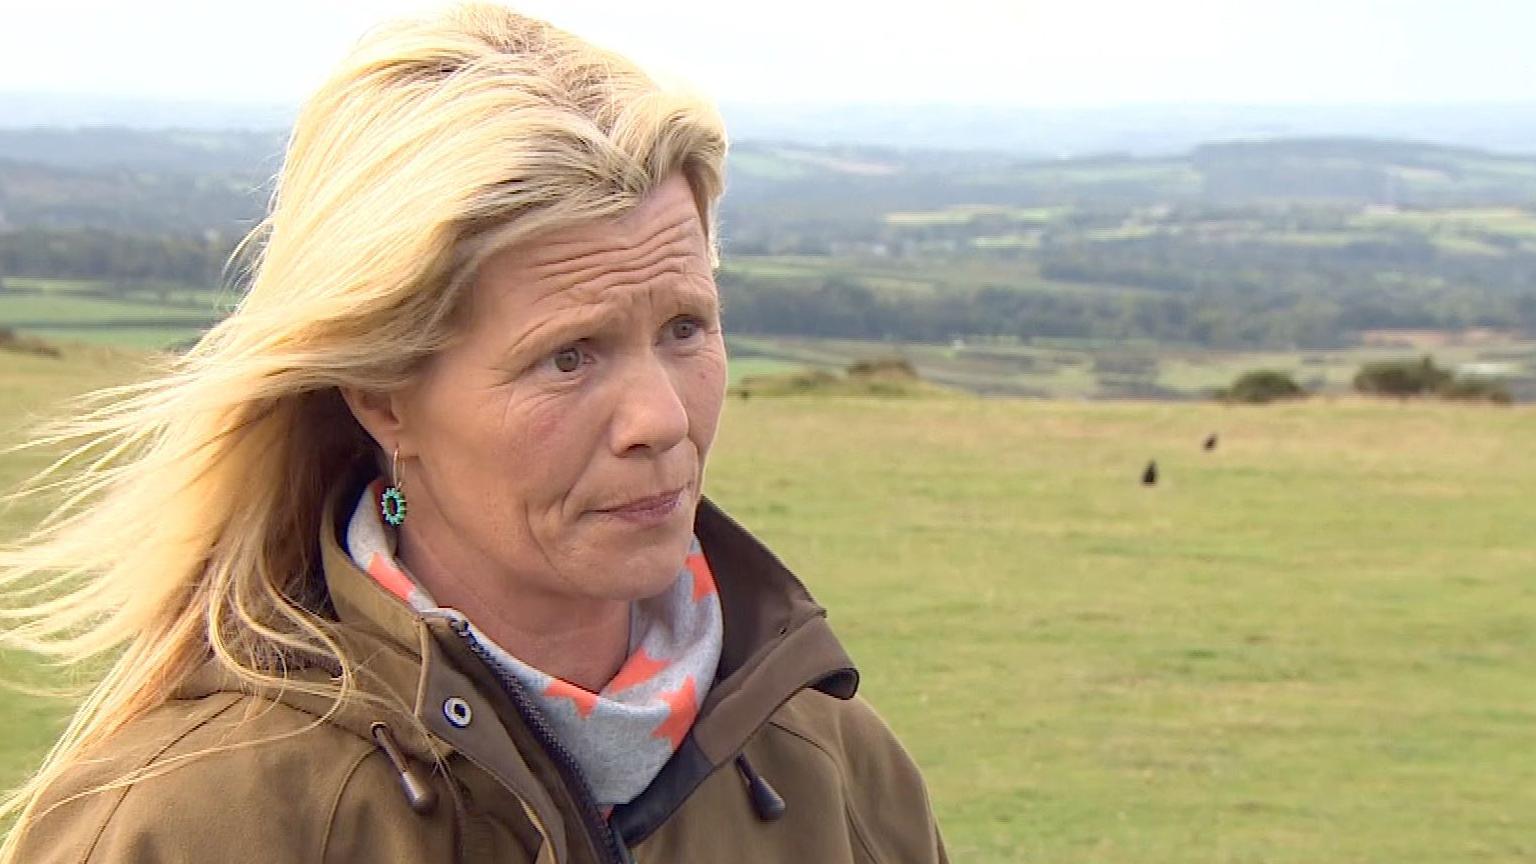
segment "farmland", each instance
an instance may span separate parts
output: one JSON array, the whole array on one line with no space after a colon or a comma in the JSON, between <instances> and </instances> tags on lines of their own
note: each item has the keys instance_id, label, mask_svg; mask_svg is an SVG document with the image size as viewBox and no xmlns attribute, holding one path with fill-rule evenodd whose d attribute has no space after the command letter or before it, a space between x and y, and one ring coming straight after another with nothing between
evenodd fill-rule
<instances>
[{"instance_id":1,"label":"farmland","mask_svg":"<svg viewBox=\"0 0 1536 864\"><path fill-rule=\"evenodd\" d=\"M709 493L775 547L821 601L864 674L863 692L885 715L923 767L956 862L1352 862L1528 861L1535 855L1536 765L1528 756L1536 715L1535 549L1529 539L1536 474L1536 412L1523 408L1339 400L1260 408L1199 404L994 400L757 399L729 404L708 479ZM122 379L134 354L77 347L60 359L0 354L0 397L12 442L16 417L87 387ZM12 694L0 706L0 780L13 781L34 762L59 722L63 705ZM0 482L8 486L39 463L40 454L0 456ZM8 511L0 532L11 536L41 514L35 508ZM1164 479L1151 489L1136 482L1146 461L1157 459ZM37 669L11 654L6 672L37 681ZM1221 437L1214 452L1199 445L1213 431Z\"/></svg>"},{"instance_id":2,"label":"farmland","mask_svg":"<svg viewBox=\"0 0 1536 864\"><path fill-rule=\"evenodd\" d=\"M1409 142L1322 139L1212 142L1179 154L1026 158L1010 154L736 142L718 228L732 392L710 470L709 493L770 543L818 596L863 672L863 689L920 762L956 862L1510 862L1534 860L1536 663L1535 407L1360 400L1349 385L1363 363L1429 355L1448 370L1498 378L1520 403L1536 397L1536 158ZM16 442L24 419L86 389L132 379L155 351L181 349L234 306L246 273L223 268L238 238L259 220L282 135L61 130L0 135L0 328L63 345L62 354L0 352L0 445ZM0 783L21 778L56 733L70 702L19 691L0 702ZM833 381L819 397L757 398L763 376L830 378L853 365L895 358L922 378L886 388L903 399L850 398L891 382ZM1215 404L1208 395L1253 368L1284 371L1319 398L1264 407ZM62 683L60 673L14 653L0 655L0 676L25 684ZM0 489L43 466L48 453L1 452ZM14 536L44 515L35 503L0 512L0 537ZM1149 488L1138 480L1154 459L1162 479Z\"/></svg>"},{"instance_id":3,"label":"farmland","mask_svg":"<svg viewBox=\"0 0 1536 864\"><path fill-rule=\"evenodd\" d=\"M1429 354L1452 367L1489 363L1514 383L1518 398L1536 399L1536 340L1500 331L1383 331L1369 334L1370 343L1342 349L1222 349L1139 340L1083 339L958 339L945 343L732 334L728 340L732 361L731 382L738 384L747 377L803 369L840 370L861 359L904 356L924 378L953 389L985 395L1085 399L1120 398L1203 399L1248 369L1271 368L1287 372L1314 392L1335 395L1349 392L1351 378L1364 362ZM144 288L125 294L90 280L12 279L0 299L0 325L46 338L133 349L171 349L191 343L230 306L230 298L207 290ZM771 272L791 274L810 272L814 264L792 259Z\"/></svg>"}]
</instances>

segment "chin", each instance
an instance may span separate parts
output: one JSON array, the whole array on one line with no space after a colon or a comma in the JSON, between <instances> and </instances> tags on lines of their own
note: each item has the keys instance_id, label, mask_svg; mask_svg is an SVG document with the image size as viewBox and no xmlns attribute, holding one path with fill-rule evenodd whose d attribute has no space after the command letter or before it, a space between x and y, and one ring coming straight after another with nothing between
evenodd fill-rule
<instances>
[{"instance_id":1,"label":"chin","mask_svg":"<svg viewBox=\"0 0 1536 864\"><path fill-rule=\"evenodd\" d=\"M659 538L644 546L629 551L613 562L608 572L616 581L608 583L615 599L638 600L657 595L669 589L674 583L682 569L691 543L691 530L679 532L674 536Z\"/></svg>"}]
</instances>

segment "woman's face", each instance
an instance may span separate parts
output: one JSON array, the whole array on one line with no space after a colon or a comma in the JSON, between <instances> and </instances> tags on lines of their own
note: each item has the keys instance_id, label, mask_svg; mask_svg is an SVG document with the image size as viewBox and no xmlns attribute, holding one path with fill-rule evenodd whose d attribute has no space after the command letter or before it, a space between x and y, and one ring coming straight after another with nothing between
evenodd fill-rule
<instances>
[{"instance_id":1,"label":"woman's face","mask_svg":"<svg viewBox=\"0 0 1536 864\"><path fill-rule=\"evenodd\" d=\"M622 218L568 229L492 257L474 282L461 338L438 356L396 401L409 516L403 529L408 564L415 545L433 562L486 589L542 592L552 598L630 600L659 593L671 584L687 553L705 463L725 396L726 358L707 243L689 184L676 174Z\"/></svg>"}]
</instances>

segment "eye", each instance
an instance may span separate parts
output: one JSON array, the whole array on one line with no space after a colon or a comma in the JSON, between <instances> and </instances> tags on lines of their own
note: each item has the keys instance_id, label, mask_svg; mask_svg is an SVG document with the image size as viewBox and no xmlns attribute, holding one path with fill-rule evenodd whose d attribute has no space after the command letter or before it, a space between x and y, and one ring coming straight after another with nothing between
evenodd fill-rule
<instances>
[{"instance_id":1,"label":"eye","mask_svg":"<svg viewBox=\"0 0 1536 864\"><path fill-rule=\"evenodd\" d=\"M684 316L673 320L667 325L670 337L679 341L687 341L698 335L703 329L703 323L697 318Z\"/></svg>"},{"instance_id":2,"label":"eye","mask_svg":"<svg viewBox=\"0 0 1536 864\"><path fill-rule=\"evenodd\" d=\"M577 346L573 345L560 349L549 358L557 370L563 373L570 373L576 371L581 365L583 358L583 351Z\"/></svg>"}]
</instances>

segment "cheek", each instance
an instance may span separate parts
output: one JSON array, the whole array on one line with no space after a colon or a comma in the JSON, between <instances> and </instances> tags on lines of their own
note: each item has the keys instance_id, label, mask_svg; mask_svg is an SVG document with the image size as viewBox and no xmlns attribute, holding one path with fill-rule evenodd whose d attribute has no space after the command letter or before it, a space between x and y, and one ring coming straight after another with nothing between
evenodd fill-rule
<instances>
[{"instance_id":1,"label":"cheek","mask_svg":"<svg viewBox=\"0 0 1536 864\"><path fill-rule=\"evenodd\" d=\"M506 458L510 467L519 476L518 484L527 490L528 503L536 509L559 503L575 489L588 469L602 443L603 421L593 399L559 398L542 399L522 406L523 410L509 418Z\"/></svg>"},{"instance_id":2,"label":"cheek","mask_svg":"<svg viewBox=\"0 0 1536 864\"><path fill-rule=\"evenodd\" d=\"M519 418L524 422L513 424L520 427L511 437L522 439L513 442L513 446L518 446L524 449L540 450L550 442L558 440L563 432L562 425L572 413L553 401L531 406L525 413L525 417Z\"/></svg>"},{"instance_id":3,"label":"cheek","mask_svg":"<svg viewBox=\"0 0 1536 864\"><path fill-rule=\"evenodd\" d=\"M707 452L715 435L723 405L727 380L726 354L721 350L699 358L696 365L688 369L683 381L684 392L682 396L689 418L689 436L699 450L701 457Z\"/></svg>"}]
</instances>

